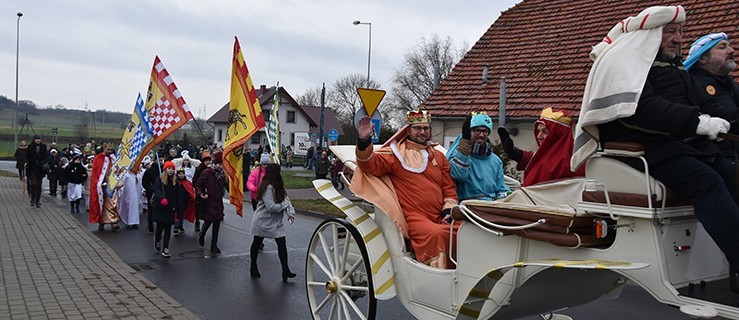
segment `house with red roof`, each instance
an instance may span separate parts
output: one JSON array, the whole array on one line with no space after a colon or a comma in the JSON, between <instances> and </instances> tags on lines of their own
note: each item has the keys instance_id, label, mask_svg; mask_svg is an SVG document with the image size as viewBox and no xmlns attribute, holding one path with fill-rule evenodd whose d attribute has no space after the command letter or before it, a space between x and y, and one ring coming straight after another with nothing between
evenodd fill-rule
<instances>
[{"instance_id":1,"label":"house with red roof","mask_svg":"<svg viewBox=\"0 0 739 320\"><path fill-rule=\"evenodd\" d=\"M636 15L649 6L681 4L686 10L687 18L683 28L684 40L682 52L685 57L692 42L707 33L724 32L732 39L739 39L739 0L688 0L680 2L651 0L524 0L502 13L419 108L431 111L434 139L448 147L461 131L461 125L466 114L472 111L486 111L493 119L496 128L503 118L517 146L526 150L536 150L533 134L533 123L539 116L541 110L547 107L565 110L575 117L579 113L584 88L592 62L589 57L591 47L599 43L611 28L624 18ZM505 111L501 113L501 84L505 80ZM495 132L491 139L499 140ZM734 77L739 76L739 71L734 71Z\"/></svg>"}]
</instances>

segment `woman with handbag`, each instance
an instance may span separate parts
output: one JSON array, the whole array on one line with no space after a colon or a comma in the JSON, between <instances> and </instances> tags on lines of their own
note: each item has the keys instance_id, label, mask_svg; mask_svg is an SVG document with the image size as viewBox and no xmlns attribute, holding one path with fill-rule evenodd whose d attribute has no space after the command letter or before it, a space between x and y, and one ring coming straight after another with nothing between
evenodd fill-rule
<instances>
[{"instance_id":1,"label":"woman with handbag","mask_svg":"<svg viewBox=\"0 0 739 320\"><path fill-rule=\"evenodd\" d=\"M256 192L258 203L252 222L251 232L254 238L250 248L251 260L251 265L250 272L251 276L257 278L262 277L257 266L257 260L259 252L259 248L265 238L274 238L278 247L278 254L282 268L282 279L284 283L289 278L293 278L297 275L291 272L287 263L287 252L285 234L283 222L286 213L288 217L288 221L292 224L295 218L295 211L286 193L280 172L281 168L279 164L268 164L266 167L266 172L264 177Z\"/></svg>"}]
</instances>

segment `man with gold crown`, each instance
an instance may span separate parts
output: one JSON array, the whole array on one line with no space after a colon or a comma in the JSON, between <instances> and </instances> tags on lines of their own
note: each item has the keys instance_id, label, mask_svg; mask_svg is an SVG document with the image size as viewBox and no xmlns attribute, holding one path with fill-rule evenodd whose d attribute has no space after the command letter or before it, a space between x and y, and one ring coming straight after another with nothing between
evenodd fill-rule
<instances>
[{"instance_id":1,"label":"man with gold crown","mask_svg":"<svg viewBox=\"0 0 739 320\"><path fill-rule=\"evenodd\" d=\"M357 146L355 150L358 168L354 175L350 188L358 195L376 204L394 220L406 238L410 239L417 259L433 267L442 268L450 267L449 254L450 227L444 218L448 215L451 209L458 201L454 183L450 175L450 165L444 154L434 148L435 144L430 141L431 137L430 114L426 111L411 111L406 116L407 124L380 149L374 150L371 139L373 129L370 117L364 117L359 121ZM456 234L457 227L453 229Z\"/></svg>"},{"instance_id":2,"label":"man with gold crown","mask_svg":"<svg viewBox=\"0 0 739 320\"><path fill-rule=\"evenodd\" d=\"M504 152L513 160L517 162L517 169L524 171L523 187L541 182L572 177L581 177L585 175L585 166L581 167L574 172L570 170L570 159L574 144L572 130L573 122L567 111L554 110L550 107L542 110L540 118L534 124L534 134L538 148L536 152L524 151L516 148L506 129L501 126L498 130Z\"/></svg>"},{"instance_id":3,"label":"man with gold crown","mask_svg":"<svg viewBox=\"0 0 739 320\"><path fill-rule=\"evenodd\" d=\"M92 163L92 168L90 176L90 192L88 208L89 208L89 223L98 223L98 230L103 232L105 224L110 224L113 232L120 227L116 224L119 220L116 203L116 199L108 197L105 191L107 187L107 181L112 169L114 163L113 150L113 146L110 142L103 145L104 150L95 156Z\"/></svg>"}]
</instances>

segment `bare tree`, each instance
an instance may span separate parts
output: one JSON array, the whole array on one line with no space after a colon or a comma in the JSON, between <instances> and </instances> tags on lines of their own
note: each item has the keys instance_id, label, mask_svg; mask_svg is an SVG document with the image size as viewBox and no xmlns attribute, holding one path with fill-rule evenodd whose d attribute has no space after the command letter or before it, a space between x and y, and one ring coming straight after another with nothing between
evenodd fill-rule
<instances>
[{"instance_id":1,"label":"bare tree","mask_svg":"<svg viewBox=\"0 0 739 320\"><path fill-rule=\"evenodd\" d=\"M366 88L366 77L361 74L351 74L339 79L333 84L332 89L333 93L331 99L331 106L340 122L352 122L355 114L362 106L361 100L357 92L357 88ZM371 89L380 89L380 84L371 79L369 87Z\"/></svg>"},{"instance_id":2,"label":"bare tree","mask_svg":"<svg viewBox=\"0 0 739 320\"><path fill-rule=\"evenodd\" d=\"M318 86L317 87L306 89L301 95L297 96L296 101L302 106L320 106L321 99L321 95L322 87ZM326 93L327 97L330 93L330 90L327 88Z\"/></svg>"},{"instance_id":3,"label":"bare tree","mask_svg":"<svg viewBox=\"0 0 739 320\"><path fill-rule=\"evenodd\" d=\"M390 101L400 111L414 110L431 94L441 80L447 76L457 62L463 57L467 50L467 44L462 44L459 48L455 48L454 43L451 37L441 38L437 35L433 35L430 39L421 38L415 46L408 49L404 54L404 59L400 67L395 71Z\"/></svg>"}]
</instances>

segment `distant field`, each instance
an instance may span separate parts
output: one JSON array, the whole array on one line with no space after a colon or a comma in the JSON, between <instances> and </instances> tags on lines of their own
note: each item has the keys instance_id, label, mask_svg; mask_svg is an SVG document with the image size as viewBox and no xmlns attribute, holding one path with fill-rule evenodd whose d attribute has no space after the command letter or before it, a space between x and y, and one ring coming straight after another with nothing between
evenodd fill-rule
<instances>
[{"instance_id":1,"label":"distant field","mask_svg":"<svg viewBox=\"0 0 739 320\"><path fill-rule=\"evenodd\" d=\"M104 141L119 142L123 134L123 129L120 122L114 122L99 116L95 119L95 126L93 130L91 116L88 115L88 128L87 139L78 142L78 131L75 126L86 121L80 119L81 112L75 111L46 110L42 109L39 115L29 114L28 118L32 123L33 129L42 136L44 142L48 144L52 141L52 128L57 128L57 141L64 144L69 143L84 143L94 138L98 143ZM13 138L14 134L12 125L13 109L1 109L0 114L0 158L11 158L15 150ZM199 133L191 130L181 130L169 137L173 140L180 139L182 133L187 133L190 139L195 139L195 143L202 143ZM34 132L28 125L21 131L17 140L30 142ZM18 116L26 116L20 112Z\"/></svg>"}]
</instances>

